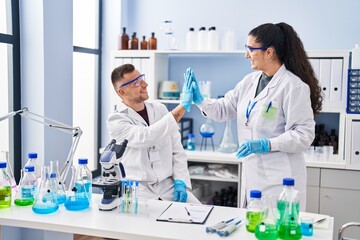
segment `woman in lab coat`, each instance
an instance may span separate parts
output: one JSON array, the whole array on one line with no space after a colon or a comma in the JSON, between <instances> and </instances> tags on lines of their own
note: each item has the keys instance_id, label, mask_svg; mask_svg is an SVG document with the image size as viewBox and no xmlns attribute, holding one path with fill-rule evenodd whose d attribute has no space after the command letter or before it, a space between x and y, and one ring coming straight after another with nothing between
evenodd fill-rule
<instances>
[{"instance_id":1,"label":"woman in lab coat","mask_svg":"<svg viewBox=\"0 0 360 240\"><path fill-rule=\"evenodd\" d=\"M311 144L315 136L315 127L314 114L321 112L322 102L321 90L301 41L292 27L284 23L276 24L262 24L248 34L245 57L251 60L251 68L258 71L249 74L221 99L210 99L202 97L198 85L194 83L194 101L206 116L217 121L224 121L230 119L236 119L240 148L236 154L238 158L243 158L242 195L242 202L245 207L248 199L250 190L257 189L263 191L263 196L278 197L282 189L282 179L288 177L295 179L295 189L299 190L300 206L303 211L306 207L306 167L304 157L304 152ZM187 77L196 82L193 72L187 72Z\"/></svg>"}]
</instances>

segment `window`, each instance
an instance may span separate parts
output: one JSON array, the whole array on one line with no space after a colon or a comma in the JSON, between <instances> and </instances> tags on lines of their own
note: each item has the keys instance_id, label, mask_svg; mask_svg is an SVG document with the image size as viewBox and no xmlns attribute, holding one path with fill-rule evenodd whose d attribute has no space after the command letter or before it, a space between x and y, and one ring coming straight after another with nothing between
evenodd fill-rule
<instances>
[{"instance_id":1,"label":"window","mask_svg":"<svg viewBox=\"0 0 360 240\"><path fill-rule=\"evenodd\" d=\"M100 111L99 106L100 95L101 55L101 4L101 0L73 0L73 42L74 46L73 61L73 126L78 126L82 129L83 133L73 160L77 164L77 158L87 158L89 167L95 176L100 172L98 164L99 135L99 115Z\"/></svg>"},{"instance_id":2,"label":"window","mask_svg":"<svg viewBox=\"0 0 360 240\"><path fill-rule=\"evenodd\" d=\"M0 117L5 116L10 112L19 110L21 108L20 101L20 55L19 32L19 5L17 0L0 0ZM9 151L10 162L13 168L16 180L18 181L20 177L21 159L21 134L20 136L21 129L19 117L11 117L6 120L6 116L0 123L0 151ZM17 162L13 160L17 158Z\"/></svg>"}]
</instances>

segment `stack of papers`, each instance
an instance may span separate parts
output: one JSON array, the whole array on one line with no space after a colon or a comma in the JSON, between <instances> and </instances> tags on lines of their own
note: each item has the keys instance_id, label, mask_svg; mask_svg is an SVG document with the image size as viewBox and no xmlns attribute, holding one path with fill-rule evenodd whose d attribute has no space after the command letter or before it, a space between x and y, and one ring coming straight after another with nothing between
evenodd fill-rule
<instances>
[{"instance_id":1,"label":"stack of papers","mask_svg":"<svg viewBox=\"0 0 360 240\"><path fill-rule=\"evenodd\" d=\"M157 219L157 221L175 222L182 223L187 223L204 224L214 206L206 205L197 205L177 203L171 203L165 210Z\"/></svg>"}]
</instances>

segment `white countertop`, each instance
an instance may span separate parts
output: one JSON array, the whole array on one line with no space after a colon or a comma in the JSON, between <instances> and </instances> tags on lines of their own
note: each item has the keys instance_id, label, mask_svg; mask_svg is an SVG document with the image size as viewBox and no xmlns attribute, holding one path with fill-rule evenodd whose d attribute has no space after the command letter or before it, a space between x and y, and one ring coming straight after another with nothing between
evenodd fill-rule
<instances>
[{"instance_id":1,"label":"white countertop","mask_svg":"<svg viewBox=\"0 0 360 240\"><path fill-rule=\"evenodd\" d=\"M134 240L145 239L149 240L154 239L198 239L196 240L223 239L216 234L206 234L205 227L216 223L222 220L226 220L235 217L245 217L245 209L214 206L215 207L204 225L179 223L159 222L156 219L168 205L168 202L152 200L148 201L148 214L141 216L135 216L116 213L116 210L108 212L99 211L96 204L100 201L101 195L97 194L93 194L94 198L92 208L84 211L72 212L66 210L62 205L58 212L48 215L43 215L35 214L30 207L21 207L13 205L7 209L0 209L0 225L21 227L61 232L82 234L94 236ZM332 239L333 218L330 218L329 228L325 230L323 229L315 229L313 239ZM245 227L243 226L226 239L256 239L254 234L247 232Z\"/></svg>"}]
</instances>

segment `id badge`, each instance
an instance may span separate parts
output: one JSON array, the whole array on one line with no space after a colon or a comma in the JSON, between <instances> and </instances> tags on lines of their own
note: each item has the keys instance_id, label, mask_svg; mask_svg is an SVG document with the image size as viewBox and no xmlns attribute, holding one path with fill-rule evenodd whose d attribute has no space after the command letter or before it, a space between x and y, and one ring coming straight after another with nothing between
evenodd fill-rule
<instances>
[{"instance_id":1,"label":"id badge","mask_svg":"<svg viewBox=\"0 0 360 240\"><path fill-rule=\"evenodd\" d=\"M156 148L155 146L154 146L150 148L149 154L150 162L156 162L160 160L160 156L159 152Z\"/></svg>"}]
</instances>

